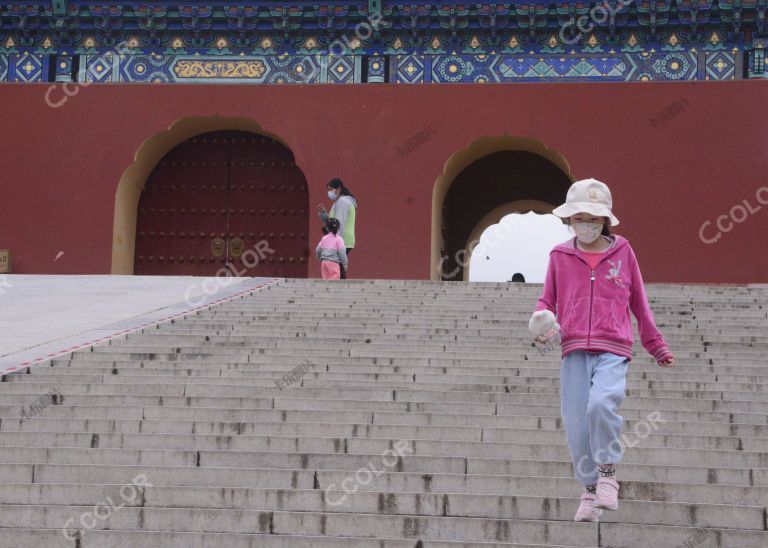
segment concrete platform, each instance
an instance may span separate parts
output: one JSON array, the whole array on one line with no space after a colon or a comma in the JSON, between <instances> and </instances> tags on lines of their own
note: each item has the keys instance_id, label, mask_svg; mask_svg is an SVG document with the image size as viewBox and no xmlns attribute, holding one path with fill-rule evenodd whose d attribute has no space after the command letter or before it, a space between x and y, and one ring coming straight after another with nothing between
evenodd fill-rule
<instances>
[{"instance_id":1,"label":"concrete platform","mask_svg":"<svg viewBox=\"0 0 768 548\"><path fill-rule=\"evenodd\" d=\"M20 366L38 362L68 351L158 322L199 310L238 294L244 294L275 280L262 278L226 278L111 276L3 275L0 291L0 376Z\"/></svg>"}]
</instances>

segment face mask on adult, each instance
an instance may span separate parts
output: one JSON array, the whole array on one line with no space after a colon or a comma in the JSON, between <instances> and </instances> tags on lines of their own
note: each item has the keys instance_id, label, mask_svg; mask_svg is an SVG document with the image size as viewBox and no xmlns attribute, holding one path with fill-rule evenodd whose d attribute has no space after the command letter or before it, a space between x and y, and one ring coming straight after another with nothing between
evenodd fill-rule
<instances>
[{"instance_id":1,"label":"face mask on adult","mask_svg":"<svg viewBox=\"0 0 768 548\"><path fill-rule=\"evenodd\" d=\"M584 244L590 244L597 240L601 234L603 227L603 225L599 223L576 222L571 224L578 240Z\"/></svg>"},{"instance_id":2,"label":"face mask on adult","mask_svg":"<svg viewBox=\"0 0 768 548\"><path fill-rule=\"evenodd\" d=\"M337 195L335 191L331 190L329 190L328 193L328 197L329 199L334 201L337 199Z\"/></svg>"}]
</instances>

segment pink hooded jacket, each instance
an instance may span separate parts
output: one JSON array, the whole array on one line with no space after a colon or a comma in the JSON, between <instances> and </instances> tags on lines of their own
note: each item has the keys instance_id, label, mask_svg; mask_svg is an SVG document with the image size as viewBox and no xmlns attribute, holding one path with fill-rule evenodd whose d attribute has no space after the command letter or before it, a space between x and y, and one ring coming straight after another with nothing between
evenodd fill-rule
<instances>
[{"instance_id":1,"label":"pink hooded jacket","mask_svg":"<svg viewBox=\"0 0 768 548\"><path fill-rule=\"evenodd\" d=\"M536 310L549 310L556 314L561 329L562 349L563 357L576 350L610 352L631 359L634 339L630 311L635 315L643 348L659 362L671 356L666 342L657 328L649 306L636 257L628 241L620 236L612 236L614 243L606 252L595 271L591 270L582 251L577 248L575 238L557 246L551 251L548 269L542 292Z\"/></svg>"}]
</instances>

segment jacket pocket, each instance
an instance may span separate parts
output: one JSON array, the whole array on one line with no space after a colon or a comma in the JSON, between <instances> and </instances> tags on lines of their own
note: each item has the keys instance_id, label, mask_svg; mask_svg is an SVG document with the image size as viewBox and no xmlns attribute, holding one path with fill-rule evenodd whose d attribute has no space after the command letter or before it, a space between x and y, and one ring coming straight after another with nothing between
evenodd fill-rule
<instances>
[{"instance_id":1,"label":"jacket pocket","mask_svg":"<svg viewBox=\"0 0 768 548\"><path fill-rule=\"evenodd\" d=\"M613 299L599 297L595 297L594 302L591 336L604 337L616 339L627 339L626 319L623 314L618 314L616 308L616 304Z\"/></svg>"},{"instance_id":2,"label":"jacket pocket","mask_svg":"<svg viewBox=\"0 0 768 548\"><path fill-rule=\"evenodd\" d=\"M580 297L569 301L564 309L562 314L558 314L558 320L560 324L561 334L564 338L578 335L587 336L589 321L589 297Z\"/></svg>"}]
</instances>

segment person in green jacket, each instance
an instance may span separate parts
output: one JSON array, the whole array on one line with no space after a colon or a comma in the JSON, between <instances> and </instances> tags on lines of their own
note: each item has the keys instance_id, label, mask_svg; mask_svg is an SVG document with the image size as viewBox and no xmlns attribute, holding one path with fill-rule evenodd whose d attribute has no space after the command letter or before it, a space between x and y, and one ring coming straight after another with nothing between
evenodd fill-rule
<instances>
[{"instance_id":1,"label":"person in green jacket","mask_svg":"<svg viewBox=\"0 0 768 548\"><path fill-rule=\"evenodd\" d=\"M327 185L328 196L334 203L329 213L323 204L318 206L318 214L325 227L329 218L334 218L338 220L340 224L338 234L344 241L347 254L348 256L355 247L355 232L357 201L349 189L343 183L340 179L337 178L330 181ZM346 279L348 266L341 269L341 279Z\"/></svg>"}]
</instances>

